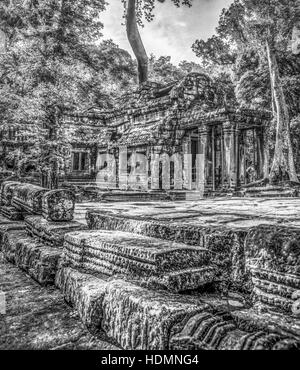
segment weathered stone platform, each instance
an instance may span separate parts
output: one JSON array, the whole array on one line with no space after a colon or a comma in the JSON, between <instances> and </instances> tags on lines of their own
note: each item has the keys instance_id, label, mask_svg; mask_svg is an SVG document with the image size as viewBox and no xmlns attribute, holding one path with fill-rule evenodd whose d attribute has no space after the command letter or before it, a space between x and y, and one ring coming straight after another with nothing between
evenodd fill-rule
<instances>
[{"instance_id":1,"label":"weathered stone platform","mask_svg":"<svg viewBox=\"0 0 300 370\"><path fill-rule=\"evenodd\" d=\"M220 282L223 291L229 289L237 290L250 295L253 303L261 303L270 308L279 311L284 311L291 315L296 299L294 298L300 287L300 252L299 248L300 234L300 199L282 199L274 201L256 200L221 199L215 201L207 200L192 202L161 203L157 205L149 202L143 206L138 204L121 203L116 206L112 204L108 207L104 204L100 211L87 211L87 221L89 228L131 232L143 235L205 248L211 252L212 256L211 262L216 272L216 280Z\"/></svg>"},{"instance_id":2,"label":"weathered stone platform","mask_svg":"<svg viewBox=\"0 0 300 370\"><path fill-rule=\"evenodd\" d=\"M209 265L210 256L209 251L205 249L131 233L123 232L116 233L112 231L102 230L100 231L82 231L66 234L65 239L63 261L68 264L76 268L87 270L91 272L102 273L110 275L120 274L132 276L138 276L142 281L153 284L159 285L173 291L181 291L189 289L196 289L203 285L211 282L214 278L214 269Z\"/></svg>"},{"instance_id":3,"label":"weathered stone platform","mask_svg":"<svg viewBox=\"0 0 300 370\"><path fill-rule=\"evenodd\" d=\"M300 198L283 198L273 199L251 198L223 198L211 198L194 201L161 202L144 202L94 203L96 204L87 203L77 204L75 211L75 220L84 222L86 211L92 210L105 212L109 211L115 215L127 216L131 218L146 219L154 221L160 221L172 223L181 223L199 226L203 225L210 226L247 229L247 228L262 224L277 224L300 227Z\"/></svg>"},{"instance_id":4,"label":"weathered stone platform","mask_svg":"<svg viewBox=\"0 0 300 370\"><path fill-rule=\"evenodd\" d=\"M104 276L97 277L66 267L61 267L58 272L56 282L57 286L62 290L67 301L73 304L77 309L84 323L94 332L101 329L111 338L115 340L125 349L145 349L149 350L172 349L187 349L191 350L204 349L237 349L241 350L258 349L293 349L300 348L300 343L296 333L300 326L295 325L296 331L289 333L283 330L279 333L276 327L268 326L261 320L261 327L257 330L257 324L250 323L242 318L237 319L226 308L226 302L214 297L186 295L180 295L162 291L156 291L138 286L133 282L118 278L108 279Z\"/></svg>"}]
</instances>

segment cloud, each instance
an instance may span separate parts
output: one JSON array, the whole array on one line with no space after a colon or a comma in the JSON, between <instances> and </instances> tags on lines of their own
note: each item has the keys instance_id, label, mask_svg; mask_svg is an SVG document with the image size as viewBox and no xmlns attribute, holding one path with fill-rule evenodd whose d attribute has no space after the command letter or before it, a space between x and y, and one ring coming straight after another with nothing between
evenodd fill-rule
<instances>
[{"instance_id":1,"label":"cloud","mask_svg":"<svg viewBox=\"0 0 300 370\"><path fill-rule=\"evenodd\" d=\"M170 1L162 3L157 2L155 10L155 19L150 23L146 22L145 27L140 30L143 41L148 54L152 53L157 56L164 55L171 55L173 63L177 64L182 60L198 61L191 49L193 42L197 39L206 39L213 34L217 25L219 16L222 9L230 4L233 0L194 0L191 8L184 7L178 8ZM106 12L103 13L101 19L104 24L104 28L103 33L105 38L110 38L121 47L127 50L132 54L130 46L126 37L126 31L124 26L121 27L123 11L123 7L120 0L111 0Z\"/></svg>"}]
</instances>

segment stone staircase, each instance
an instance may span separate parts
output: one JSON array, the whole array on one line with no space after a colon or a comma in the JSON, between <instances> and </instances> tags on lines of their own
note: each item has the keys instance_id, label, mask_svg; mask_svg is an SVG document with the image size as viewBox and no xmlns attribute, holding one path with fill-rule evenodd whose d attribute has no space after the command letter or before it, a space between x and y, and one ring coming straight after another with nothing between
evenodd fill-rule
<instances>
[{"instance_id":1,"label":"stone staircase","mask_svg":"<svg viewBox=\"0 0 300 370\"><path fill-rule=\"evenodd\" d=\"M266 185L268 186L257 187L247 188L243 188L236 194L240 196L251 197L275 198L280 197L299 197L300 193L299 189L290 187L286 187L276 186Z\"/></svg>"}]
</instances>

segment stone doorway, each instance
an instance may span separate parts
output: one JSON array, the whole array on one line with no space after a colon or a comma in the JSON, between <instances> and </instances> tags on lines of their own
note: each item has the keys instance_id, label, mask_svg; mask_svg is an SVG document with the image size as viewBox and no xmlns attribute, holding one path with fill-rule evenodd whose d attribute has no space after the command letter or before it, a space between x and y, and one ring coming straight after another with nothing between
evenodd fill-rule
<instances>
[{"instance_id":1,"label":"stone doorway","mask_svg":"<svg viewBox=\"0 0 300 370\"><path fill-rule=\"evenodd\" d=\"M197 158L199 154L199 141L198 137L191 137L191 155L192 177L192 190L196 190L197 188L197 177L198 179L197 173L198 171L197 166L197 162L198 164Z\"/></svg>"}]
</instances>

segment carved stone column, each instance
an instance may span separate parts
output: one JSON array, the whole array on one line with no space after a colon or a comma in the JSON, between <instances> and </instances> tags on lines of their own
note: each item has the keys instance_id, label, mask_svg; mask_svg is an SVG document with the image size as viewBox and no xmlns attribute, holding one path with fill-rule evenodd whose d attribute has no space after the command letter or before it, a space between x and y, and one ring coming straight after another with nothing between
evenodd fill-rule
<instances>
[{"instance_id":1,"label":"carved stone column","mask_svg":"<svg viewBox=\"0 0 300 370\"><path fill-rule=\"evenodd\" d=\"M160 156L156 149L154 148L151 153L151 190L159 190L159 164Z\"/></svg>"},{"instance_id":2,"label":"carved stone column","mask_svg":"<svg viewBox=\"0 0 300 370\"><path fill-rule=\"evenodd\" d=\"M127 189L128 182L127 169L127 147L120 147L119 150L119 188L122 189Z\"/></svg>"},{"instance_id":3,"label":"carved stone column","mask_svg":"<svg viewBox=\"0 0 300 370\"><path fill-rule=\"evenodd\" d=\"M197 183L197 188L200 192L200 196L204 197L205 187L207 183L207 157L208 135L208 127L206 126L202 126L204 127L199 128L199 153L197 157L197 166L198 170Z\"/></svg>"},{"instance_id":4,"label":"carved stone column","mask_svg":"<svg viewBox=\"0 0 300 370\"><path fill-rule=\"evenodd\" d=\"M184 141L182 146L183 148L183 185L184 189L191 190L192 188L192 157L190 145L190 137L186 137Z\"/></svg>"},{"instance_id":5,"label":"carved stone column","mask_svg":"<svg viewBox=\"0 0 300 370\"><path fill-rule=\"evenodd\" d=\"M182 185L183 181L182 177L182 158L180 154L181 153L176 153L173 155L174 161L174 189L178 190L182 190Z\"/></svg>"},{"instance_id":6,"label":"carved stone column","mask_svg":"<svg viewBox=\"0 0 300 370\"><path fill-rule=\"evenodd\" d=\"M262 178L264 174L264 139L263 130L262 128L258 128L257 130L256 128L257 147L257 168L258 178Z\"/></svg>"},{"instance_id":7,"label":"carved stone column","mask_svg":"<svg viewBox=\"0 0 300 370\"><path fill-rule=\"evenodd\" d=\"M107 186L111 189L117 188L116 187L116 164L115 157L113 151L107 153L107 165L108 163L107 170Z\"/></svg>"},{"instance_id":8,"label":"carved stone column","mask_svg":"<svg viewBox=\"0 0 300 370\"><path fill-rule=\"evenodd\" d=\"M162 186L163 190L169 190L170 188L170 161L169 156L167 153L163 153L160 157L160 159L162 162Z\"/></svg>"},{"instance_id":9,"label":"carved stone column","mask_svg":"<svg viewBox=\"0 0 300 370\"><path fill-rule=\"evenodd\" d=\"M228 187L233 190L236 189L238 180L238 156L237 152L238 144L238 132L236 124L228 121L223 124L224 149L225 159L225 166L224 175L226 178Z\"/></svg>"}]
</instances>

